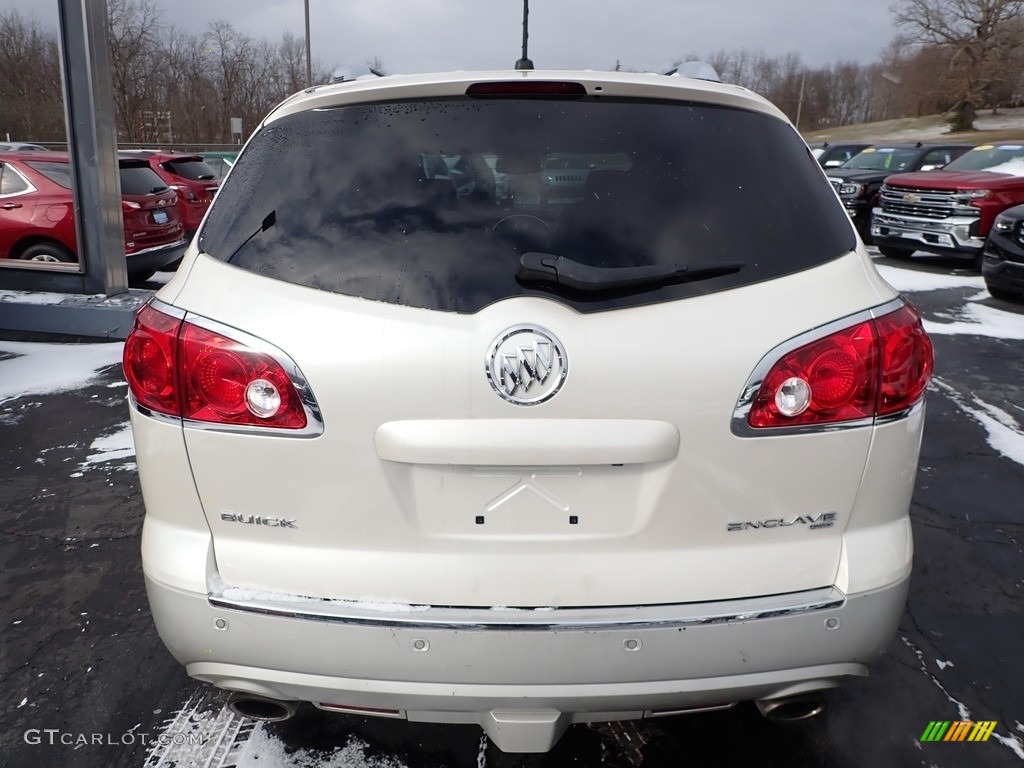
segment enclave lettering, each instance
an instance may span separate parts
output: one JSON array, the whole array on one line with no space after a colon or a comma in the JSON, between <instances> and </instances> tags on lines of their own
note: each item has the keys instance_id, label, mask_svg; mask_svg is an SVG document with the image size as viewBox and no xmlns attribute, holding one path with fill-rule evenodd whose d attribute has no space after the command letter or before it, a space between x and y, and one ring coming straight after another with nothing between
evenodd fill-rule
<instances>
[{"instance_id":1,"label":"enclave lettering","mask_svg":"<svg viewBox=\"0 0 1024 768\"><path fill-rule=\"evenodd\" d=\"M727 530L731 532L738 531L756 529L785 528L795 525L807 525L812 530L832 527L837 519L837 513L832 512L815 515L803 515L788 520L784 518L770 518L757 521L732 522L727 524Z\"/></svg>"}]
</instances>

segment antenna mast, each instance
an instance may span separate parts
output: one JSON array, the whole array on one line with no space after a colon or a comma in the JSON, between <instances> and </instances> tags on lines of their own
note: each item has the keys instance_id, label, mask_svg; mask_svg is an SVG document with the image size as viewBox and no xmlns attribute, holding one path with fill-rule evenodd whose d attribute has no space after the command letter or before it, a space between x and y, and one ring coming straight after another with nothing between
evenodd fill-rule
<instances>
[{"instance_id":1,"label":"antenna mast","mask_svg":"<svg viewBox=\"0 0 1024 768\"><path fill-rule=\"evenodd\" d=\"M529 0L523 0L523 20L522 25L523 29L522 38L522 57L515 63L515 70L530 70L534 69L533 63L528 57L528 22L529 8L528 6Z\"/></svg>"}]
</instances>

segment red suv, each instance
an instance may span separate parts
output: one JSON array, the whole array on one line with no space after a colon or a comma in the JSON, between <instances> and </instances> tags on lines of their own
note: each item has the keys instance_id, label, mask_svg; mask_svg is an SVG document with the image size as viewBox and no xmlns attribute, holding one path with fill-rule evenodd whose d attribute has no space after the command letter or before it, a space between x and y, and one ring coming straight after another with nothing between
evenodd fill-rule
<instances>
[{"instance_id":1,"label":"red suv","mask_svg":"<svg viewBox=\"0 0 1024 768\"><path fill-rule=\"evenodd\" d=\"M56 264L78 262L78 253L68 154L53 152L0 153L0 260L17 259ZM176 194L149 167L144 160L123 158L119 160L125 244L129 277L134 281L145 280L158 270L179 260L186 244Z\"/></svg>"},{"instance_id":2,"label":"red suv","mask_svg":"<svg viewBox=\"0 0 1024 768\"><path fill-rule=\"evenodd\" d=\"M186 238L191 240L220 185L215 170L199 155L148 150L122 150L122 156L146 159L154 171L170 186L178 193L178 203L185 229Z\"/></svg>"}]
</instances>

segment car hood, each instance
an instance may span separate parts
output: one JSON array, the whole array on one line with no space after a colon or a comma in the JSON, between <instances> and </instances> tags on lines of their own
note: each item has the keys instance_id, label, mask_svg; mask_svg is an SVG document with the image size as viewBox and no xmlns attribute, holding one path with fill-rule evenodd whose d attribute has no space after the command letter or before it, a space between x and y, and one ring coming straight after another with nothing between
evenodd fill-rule
<instances>
[{"instance_id":1,"label":"car hood","mask_svg":"<svg viewBox=\"0 0 1024 768\"><path fill-rule=\"evenodd\" d=\"M887 177L886 184L902 187L950 190L1013 187L1024 186L1024 177L986 171L929 171L901 174Z\"/></svg>"},{"instance_id":2,"label":"car hood","mask_svg":"<svg viewBox=\"0 0 1024 768\"><path fill-rule=\"evenodd\" d=\"M842 179L849 182L870 183L870 182L881 181L891 174L886 171L877 171L879 170L844 168L840 167L826 170L826 175L832 178Z\"/></svg>"}]
</instances>

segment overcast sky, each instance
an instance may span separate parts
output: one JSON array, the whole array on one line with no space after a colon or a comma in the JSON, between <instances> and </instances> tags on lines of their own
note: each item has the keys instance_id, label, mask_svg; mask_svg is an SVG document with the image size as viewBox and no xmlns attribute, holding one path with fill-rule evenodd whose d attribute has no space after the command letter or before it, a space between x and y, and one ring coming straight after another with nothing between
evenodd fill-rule
<instances>
[{"instance_id":1,"label":"overcast sky","mask_svg":"<svg viewBox=\"0 0 1024 768\"><path fill-rule=\"evenodd\" d=\"M873 62L895 34L888 0L531 0L529 54L537 68L577 68L610 69L618 59L625 68L661 71L692 53L704 58L719 50L736 51L743 48L776 56L796 51L807 66L817 67L841 61ZM313 61L327 69L379 58L389 73L402 73L511 67L521 53L522 0L309 0ZM226 20L247 36L277 41L285 31L304 37L304 0L175 0L159 3L167 24L199 34L211 21ZM55 27L57 0L0 0L0 12L16 8L23 14Z\"/></svg>"}]
</instances>

